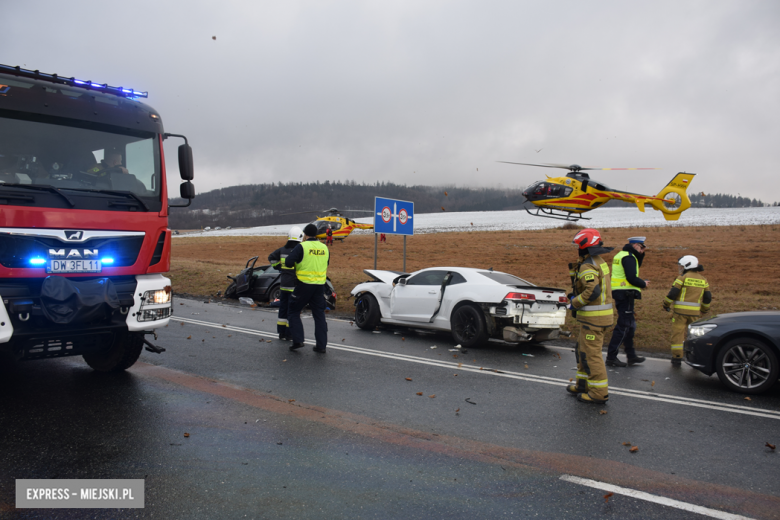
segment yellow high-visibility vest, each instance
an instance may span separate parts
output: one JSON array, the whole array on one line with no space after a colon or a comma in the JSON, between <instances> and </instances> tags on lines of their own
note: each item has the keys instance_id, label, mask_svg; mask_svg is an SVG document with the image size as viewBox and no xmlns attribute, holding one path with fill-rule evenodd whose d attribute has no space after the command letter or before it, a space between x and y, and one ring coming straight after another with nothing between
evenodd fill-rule
<instances>
[{"instance_id":1,"label":"yellow high-visibility vest","mask_svg":"<svg viewBox=\"0 0 780 520\"><path fill-rule=\"evenodd\" d=\"M613 259L611 282L612 291L619 290L635 290L641 292L642 288L632 285L627 279L625 271L622 265L622 259L631 253L625 251L620 251ZM639 272L639 268L638 261L637 259L636 272L635 274L638 278Z\"/></svg>"},{"instance_id":2,"label":"yellow high-visibility vest","mask_svg":"<svg viewBox=\"0 0 780 520\"><path fill-rule=\"evenodd\" d=\"M296 276L299 281L306 284L320 285L324 285L326 282L329 252L326 246L317 240L306 241L301 244L304 254L303 259L295 265Z\"/></svg>"}]
</instances>

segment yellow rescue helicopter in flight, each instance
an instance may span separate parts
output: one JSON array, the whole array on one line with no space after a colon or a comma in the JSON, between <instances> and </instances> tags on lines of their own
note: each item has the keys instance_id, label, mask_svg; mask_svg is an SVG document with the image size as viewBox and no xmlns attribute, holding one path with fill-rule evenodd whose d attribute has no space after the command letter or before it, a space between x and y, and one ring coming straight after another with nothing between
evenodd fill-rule
<instances>
[{"instance_id":1,"label":"yellow rescue helicopter in flight","mask_svg":"<svg viewBox=\"0 0 780 520\"><path fill-rule=\"evenodd\" d=\"M567 169L568 173L562 177L549 177L544 181L537 181L527 187L522 193L526 200L536 207L533 213L529 207L524 207L530 215L573 221L588 219L581 214L601 206L610 200L619 200L636 204L640 211L644 213L646 204L654 209L662 212L666 220L678 220L682 212L692 205L686 191L696 174L680 172L655 196L639 194L611 189L602 183L594 180L584 171L601 170L653 170L659 168L607 168L585 167L575 164L570 165L552 164L535 164L498 161L509 164Z\"/></svg>"},{"instance_id":2,"label":"yellow rescue helicopter in flight","mask_svg":"<svg viewBox=\"0 0 780 520\"><path fill-rule=\"evenodd\" d=\"M343 216L342 213L351 212L372 214L373 210L339 210L335 208L331 208L326 210L289 213L284 215L290 215L312 213L322 213L328 216L318 217L310 223L317 227L318 232L317 239L325 239L327 235L327 230L329 226L332 231L333 240L342 240L348 236L356 229L373 229L373 224L366 224L358 223L351 219Z\"/></svg>"}]
</instances>

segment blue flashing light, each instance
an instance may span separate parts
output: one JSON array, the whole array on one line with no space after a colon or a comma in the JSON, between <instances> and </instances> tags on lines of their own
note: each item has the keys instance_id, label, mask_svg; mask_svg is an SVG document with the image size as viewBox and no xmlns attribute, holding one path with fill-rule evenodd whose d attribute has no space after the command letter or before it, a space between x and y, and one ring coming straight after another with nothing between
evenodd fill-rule
<instances>
[{"instance_id":1,"label":"blue flashing light","mask_svg":"<svg viewBox=\"0 0 780 520\"><path fill-rule=\"evenodd\" d=\"M101 259L102 264L113 264L114 262L114 258L112 257L105 257Z\"/></svg>"},{"instance_id":2,"label":"blue flashing light","mask_svg":"<svg viewBox=\"0 0 780 520\"><path fill-rule=\"evenodd\" d=\"M29 261L30 264L37 266L43 265L46 263L46 259L40 258L31 258Z\"/></svg>"},{"instance_id":3,"label":"blue flashing light","mask_svg":"<svg viewBox=\"0 0 780 520\"><path fill-rule=\"evenodd\" d=\"M81 85L86 85L87 83L87 82L75 79L74 78L74 83Z\"/></svg>"},{"instance_id":4,"label":"blue flashing light","mask_svg":"<svg viewBox=\"0 0 780 520\"><path fill-rule=\"evenodd\" d=\"M91 83L91 86L95 88L103 88L103 85L95 83Z\"/></svg>"}]
</instances>

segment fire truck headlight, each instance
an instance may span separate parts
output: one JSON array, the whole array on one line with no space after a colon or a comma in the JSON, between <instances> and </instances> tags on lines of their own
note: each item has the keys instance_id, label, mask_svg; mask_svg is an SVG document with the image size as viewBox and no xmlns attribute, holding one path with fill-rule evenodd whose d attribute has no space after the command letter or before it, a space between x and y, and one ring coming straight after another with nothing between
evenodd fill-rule
<instances>
[{"instance_id":1,"label":"fire truck headlight","mask_svg":"<svg viewBox=\"0 0 780 520\"><path fill-rule=\"evenodd\" d=\"M160 290L146 291L143 297L144 304L148 305L152 305L167 304L171 302L171 287L167 285L164 289Z\"/></svg>"}]
</instances>

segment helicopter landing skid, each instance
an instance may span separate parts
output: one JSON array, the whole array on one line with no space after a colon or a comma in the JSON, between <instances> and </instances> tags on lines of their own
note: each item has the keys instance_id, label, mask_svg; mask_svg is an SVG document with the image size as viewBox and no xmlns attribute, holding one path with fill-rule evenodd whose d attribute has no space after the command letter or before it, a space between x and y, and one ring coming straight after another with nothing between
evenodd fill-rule
<instances>
[{"instance_id":1,"label":"helicopter landing skid","mask_svg":"<svg viewBox=\"0 0 780 520\"><path fill-rule=\"evenodd\" d=\"M532 212L528 207L524 207L529 215L568 221L572 222L576 222L580 220L589 220L591 219L576 213L568 212L558 212L558 210L547 208L536 207L536 211Z\"/></svg>"}]
</instances>

